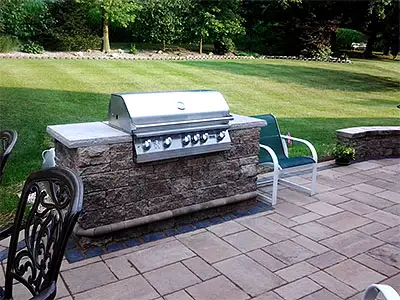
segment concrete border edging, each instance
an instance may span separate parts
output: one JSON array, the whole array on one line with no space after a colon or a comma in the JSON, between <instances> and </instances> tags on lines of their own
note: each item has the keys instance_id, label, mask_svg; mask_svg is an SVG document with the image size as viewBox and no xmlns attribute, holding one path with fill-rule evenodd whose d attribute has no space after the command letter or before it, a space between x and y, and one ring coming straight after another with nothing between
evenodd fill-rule
<instances>
[{"instance_id":1,"label":"concrete border edging","mask_svg":"<svg viewBox=\"0 0 400 300\"><path fill-rule=\"evenodd\" d=\"M166 219L207 209L253 199L257 197L257 192L255 191L229 197L222 198L213 200L206 202L184 207L166 211L155 214L142 217L117 223L97 227L88 229L84 229L77 224L73 232L78 236L89 237L96 237L123 230L128 229L142 225L148 224L154 222L161 221Z\"/></svg>"},{"instance_id":2,"label":"concrete border edging","mask_svg":"<svg viewBox=\"0 0 400 300\"><path fill-rule=\"evenodd\" d=\"M111 54L105 54L100 56L86 55L82 52L77 52L81 55L75 54L68 54L61 56L46 54L25 54L21 55L7 54L0 54L0 59L43 59L66 60L119 60L142 61L150 60L157 61L162 61L179 60L183 61L194 60L250 60L259 59L257 60L273 59L296 60L307 61L314 61L334 63L343 63L352 64L352 61L346 58L330 57L327 59L314 58L298 56L279 56L263 55L258 57L252 56L221 55L197 55L175 56L167 56L163 57L157 56L143 56Z\"/></svg>"}]
</instances>

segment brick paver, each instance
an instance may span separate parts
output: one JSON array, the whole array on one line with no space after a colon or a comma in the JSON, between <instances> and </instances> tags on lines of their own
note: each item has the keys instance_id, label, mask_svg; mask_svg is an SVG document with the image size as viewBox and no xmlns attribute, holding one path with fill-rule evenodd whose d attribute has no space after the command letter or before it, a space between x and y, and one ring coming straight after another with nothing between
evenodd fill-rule
<instances>
[{"instance_id":1,"label":"brick paver","mask_svg":"<svg viewBox=\"0 0 400 300\"><path fill-rule=\"evenodd\" d=\"M145 300L149 300L157 298L158 294L151 286L142 276L138 275L138 276L133 277L122 280L112 284L105 285L101 287L94 289L88 291L80 294L75 295L75 300L97 300L101 299L114 300L126 299Z\"/></svg>"},{"instance_id":2,"label":"brick paver","mask_svg":"<svg viewBox=\"0 0 400 300\"><path fill-rule=\"evenodd\" d=\"M321 171L317 194L313 196L286 188L280 189L278 203L274 211L248 216L198 230L71 264L63 260L58 298L73 299L85 299L192 300L243 300L247 299L262 300L361 300L362 291L371 283L390 284L400 292L400 186L397 181L400 176L400 159L387 159L360 163ZM309 185L309 175L302 175L294 179ZM4 281L4 275L0 267L0 286Z\"/></svg>"},{"instance_id":3,"label":"brick paver","mask_svg":"<svg viewBox=\"0 0 400 300\"><path fill-rule=\"evenodd\" d=\"M272 256L288 265L290 265L302 261L315 255L315 253L289 240L281 242L263 248L264 251L272 255Z\"/></svg>"},{"instance_id":4,"label":"brick paver","mask_svg":"<svg viewBox=\"0 0 400 300\"><path fill-rule=\"evenodd\" d=\"M350 230L367 224L372 222L372 220L359 216L347 211L345 211L332 216L326 217L315 221L339 232L345 232Z\"/></svg>"},{"instance_id":5,"label":"brick paver","mask_svg":"<svg viewBox=\"0 0 400 300\"><path fill-rule=\"evenodd\" d=\"M198 257L194 257L183 261L183 264L188 268L202 280L204 281L214 277L218 276L220 273L207 263L205 261Z\"/></svg>"},{"instance_id":6,"label":"brick paver","mask_svg":"<svg viewBox=\"0 0 400 300\"><path fill-rule=\"evenodd\" d=\"M211 226L207 229L212 232L218 236L222 237L226 235L228 235L241 231L246 230L246 228L238 223L234 221L230 221L224 223L212 226Z\"/></svg>"},{"instance_id":7,"label":"brick paver","mask_svg":"<svg viewBox=\"0 0 400 300\"><path fill-rule=\"evenodd\" d=\"M226 278L220 275L219 277L209 280L191 287L187 289L188 293L196 300L213 300L227 299L243 300L251 298L244 292L237 287Z\"/></svg>"},{"instance_id":8,"label":"brick paver","mask_svg":"<svg viewBox=\"0 0 400 300\"><path fill-rule=\"evenodd\" d=\"M176 263L171 265L167 266L145 273L144 276L153 287L158 291L160 295L164 295L181 290L182 289L200 282L202 281L196 276L187 268L181 263Z\"/></svg>"},{"instance_id":9,"label":"brick paver","mask_svg":"<svg viewBox=\"0 0 400 300\"><path fill-rule=\"evenodd\" d=\"M273 289L287 283L281 278L244 255L242 255L214 264L215 268L244 290L244 291L252 296L255 296Z\"/></svg>"},{"instance_id":10,"label":"brick paver","mask_svg":"<svg viewBox=\"0 0 400 300\"><path fill-rule=\"evenodd\" d=\"M322 240L328 238L337 234L338 232L329 228L328 227L313 221L299 226L294 227L293 230L313 240L317 241Z\"/></svg>"},{"instance_id":11,"label":"brick paver","mask_svg":"<svg viewBox=\"0 0 400 300\"><path fill-rule=\"evenodd\" d=\"M177 241L173 241L171 242L155 246L154 247L135 252L127 255L127 259L129 259L139 271L144 272L172 263L194 256L194 253L187 248L181 243Z\"/></svg>"},{"instance_id":12,"label":"brick paver","mask_svg":"<svg viewBox=\"0 0 400 300\"><path fill-rule=\"evenodd\" d=\"M211 233L205 232L207 233L202 233L182 239L183 243L206 261L212 263L240 254L241 253L226 242Z\"/></svg>"},{"instance_id":13,"label":"brick paver","mask_svg":"<svg viewBox=\"0 0 400 300\"><path fill-rule=\"evenodd\" d=\"M99 262L82 267L62 272L61 274L67 285L72 293L74 294L89 290L109 283L117 281L117 279L112 273L109 269L104 262Z\"/></svg>"},{"instance_id":14,"label":"brick paver","mask_svg":"<svg viewBox=\"0 0 400 300\"><path fill-rule=\"evenodd\" d=\"M340 262L345 260L347 258L346 257L334 251L329 251L309 259L308 262L313 265L321 269L324 269Z\"/></svg>"},{"instance_id":15,"label":"brick paver","mask_svg":"<svg viewBox=\"0 0 400 300\"><path fill-rule=\"evenodd\" d=\"M363 290L372 282L379 282L387 278L386 277L354 261L349 259L331 267L325 271L340 281L345 282L351 287L359 291Z\"/></svg>"},{"instance_id":16,"label":"brick paver","mask_svg":"<svg viewBox=\"0 0 400 300\"><path fill-rule=\"evenodd\" d=\"M303 278L299 280L279 288L274 291L286 300L294 300L299 299L316 291L322 288L321 287L313 281L307 278Z\"/></svg>"},{"instance_id":17,"label":"brick paver","mask_svg":"<svg viewBox=\"0 0 400 300\"><path fill-rule=\"evenodd\" d=\"M249 230L248 230L230 235L223 238L223 239L242 252L246 252L260 248L272 244L269 241Z\"/></svg>"},{"instance_id":18,"label":"brick paver","mask_svg":"<svg viewBox=\"0 0 400 300\"><path fill-rule=\"evenodd\" d=\"M383 244L383 242L377 239L355 230L352 230L322 241L322 244L338 252L347 256L348 257L352 257L359 254L367 251Z\"/></svg>"},{"instance_id":19,"label":"brick paver","mask_svg":"<svg viewBox=\"0 0 400 300\"><path fill-rule=\"evenodd\" d=\"M308 263L303 261L303 262L298 263L290 266L284 269L277 271L276 274L281 277L288 282L290 282L306 276L313 273L318 271L318 269Z\"/></svg>"}]
</instances>

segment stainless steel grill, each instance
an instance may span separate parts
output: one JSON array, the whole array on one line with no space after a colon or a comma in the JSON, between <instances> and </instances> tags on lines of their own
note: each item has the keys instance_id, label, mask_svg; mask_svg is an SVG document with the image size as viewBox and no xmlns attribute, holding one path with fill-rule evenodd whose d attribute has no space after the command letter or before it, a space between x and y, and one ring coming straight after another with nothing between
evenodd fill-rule
<instances>
[{"instance_id":1,"label":"stainless steel grill","mask_svg":"<svg viewBox=\"0 0 400 300\"><path fill-rule=\"evenodd\" d=\"M229 121L233 119L229 112L229 108L222 94L216 91L183 91L177 92L136 93L118 94L112 94L109 106L109 125L131 134L133 138L133 144L135 155L135 161L139 163L225 150L230 148L231 140L229 134Z\"/></svg>"}]
</instances>

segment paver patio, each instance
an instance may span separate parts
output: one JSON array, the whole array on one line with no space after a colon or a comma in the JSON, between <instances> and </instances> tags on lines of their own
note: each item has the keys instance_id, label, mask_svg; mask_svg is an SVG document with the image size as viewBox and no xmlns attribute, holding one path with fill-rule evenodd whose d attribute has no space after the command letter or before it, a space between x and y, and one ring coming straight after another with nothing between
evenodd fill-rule
<instances>
[{"instance_id":1,"label":"paver patio","mask_svg":"<svg viewBox=\"0 0 400 300\"><path fill-rule=\"evenodd\" d=\"M63 264L59 284L58 299L74 299L197 300L240 300L244 299L267 300L338 300L342 299L361 300L362 291L371 283L388 283L400 293L400 184L395 179L400 180L400 159L385 159L358 163L345 167L325 169L319 172L319 193L313 197L280 187L278 203L274 210L240 218L220 224L70 264L65 260ZM14 299L24 299L25 291L18 289ZM0 285L4 282L4 262L0 270ZM307 174L297 180L308 180Z\"/></svg>"}]
</instances>

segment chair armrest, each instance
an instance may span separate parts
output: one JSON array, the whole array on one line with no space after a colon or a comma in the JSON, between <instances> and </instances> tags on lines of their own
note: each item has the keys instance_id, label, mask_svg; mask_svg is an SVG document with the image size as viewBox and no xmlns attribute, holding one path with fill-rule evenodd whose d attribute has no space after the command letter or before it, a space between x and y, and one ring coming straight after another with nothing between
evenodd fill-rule
<instances>
[{"instance_id":1,"label":"chair armrest","mask_svg":"<svg viewBox=\"0 0 400 300\"><path fill-rule=\"evenodd\" d=\"M393 288L387 285L377 284L371 284L365 291L363 295L363 300L375 300L379 293L382 293L386 300L400 300L400 296L398 294Z\"/></svg>"},{"instance_id":2,"label":"chair armrest","mask_svg":"<svg viewBox=\"0 0 400 300\"><path fill-rule=\"evenodd\" d=\"M279 168L279 164L278 159L275 153L272 148L269 147L265 145L260 144L260 149L267 151L269 154L271 156L274 167L274 170L277 170Z\"/></svg>"},{"instance_id":3,"label":"chair armrest","mask_svg":"<svg viewBox=\"0 0 400 300\"><path fill-rule=\"evenodd\" d=\"M317 163L318 161L318 156L316 151L313 145L309 141L302 139L289 136L283 135L281 135L281 139L282 138L289 140L289 139L295 141L305 144L309 149L311 152L313 160Z\"/></svg>"},{"instance_id":4,"label":"chair armrest","mask_svg":"<svg viewBox=\"0 0 400 300\"><path fill-rule=\"evenodd\" d=\"M10 236L11 236L13 228L14 228L14 225L12 224L7 227L0 230L0 241L9 237Z\"/></svg>"},{"instance_id":5,"label":"chair armrest","mask_svg":"<svg viewBox=\"0 0 400 300\"><path fill-rule=\"evenodd\" d=\"M35 296L32 298L29 299L31 300L50 300L55 298L56 296L56 283L53 281L49 287L42 291L39 295Z\"/></svg>"}]
</instances>

